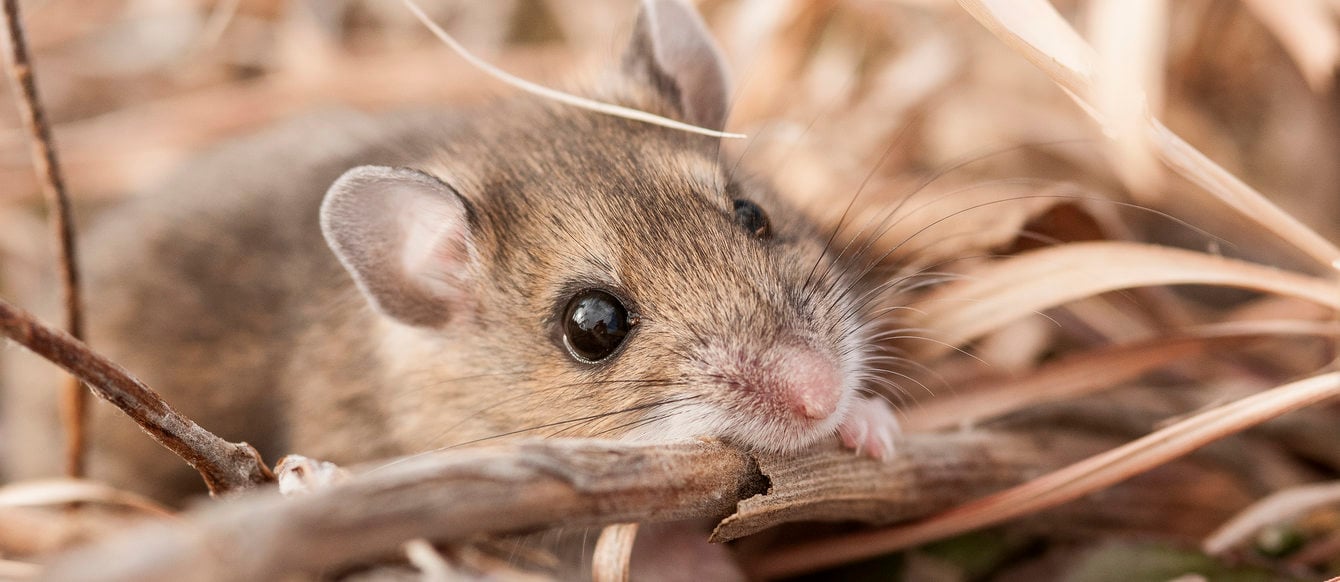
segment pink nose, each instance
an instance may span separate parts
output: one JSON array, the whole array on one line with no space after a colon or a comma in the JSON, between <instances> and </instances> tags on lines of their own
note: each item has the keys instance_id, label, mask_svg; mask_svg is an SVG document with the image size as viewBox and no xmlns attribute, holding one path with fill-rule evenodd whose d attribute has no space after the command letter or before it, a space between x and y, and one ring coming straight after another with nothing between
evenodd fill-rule
<instances>
[{"instance_id":1,"label":"pink nose","mask_svg":"<svg viewBox=\"0 0 1340 582\"><path fill-rule=\"evenodd\" d=\"M841 375L830 359L810 348L797 346L778 349L776 376L781 380L777 397L782 404L801 416L816 420L825 419L835 412L841 397L842 383Z\"/></svg>"}]
</instances>

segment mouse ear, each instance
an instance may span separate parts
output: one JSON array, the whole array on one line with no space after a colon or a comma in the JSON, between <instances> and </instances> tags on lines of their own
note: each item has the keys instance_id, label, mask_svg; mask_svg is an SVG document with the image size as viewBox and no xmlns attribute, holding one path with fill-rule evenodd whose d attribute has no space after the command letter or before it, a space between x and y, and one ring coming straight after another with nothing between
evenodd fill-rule
<instances>
[{"instance_id":1,"label":"mouse ear","mask_svg":"<svg viewBox=\"0 0 1340 582\"><path fill-rule=\"evenodd\" d=\"M453 188L426 174L412 169L364 166L348 170L328 190L320 211L321 228L330 247L372 305L384 314L408 324L423 327L439 327L446 323L453 310L467 301L476 254L466 202Z\"/></svg>"},{"instance_id":2,"label":"mouse ear","mask_svg":"<svg viewBox=\"0 0 1340 582\"><path fill-rule=\"evenodd\" d=\"M730 81L722 55L694 8L682 0L643 0L634 33L622 63L625 72L645 80L681 107L685 122L711 129L722 129L729 110Z\"/></svg>"}]
</instances>

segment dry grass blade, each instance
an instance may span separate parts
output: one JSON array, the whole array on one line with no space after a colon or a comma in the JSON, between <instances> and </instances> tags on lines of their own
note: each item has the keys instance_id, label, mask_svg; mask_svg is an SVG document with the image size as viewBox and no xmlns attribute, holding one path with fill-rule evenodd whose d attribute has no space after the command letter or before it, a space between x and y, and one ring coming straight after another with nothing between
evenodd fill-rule
<instances>
[{"instance_id":1,"label":"dry grass blade","mask_svg":"<svg viewBox=\"0 0 1340 582\"><path fill-rule=\"evenodd\" d=\"M1296 0L1285 3L1269 0L1242 0L1244 4L1272 32L1292 58L1313 90L1320 93L1331 89L1337 65L1340 61L1340 30L1325 0Z\"/></svg>"},{"instance_id":2,"label":"dry grass blade","mask_svg":"<svg viewBox=\"0 0 1340 582\"><path fill-rule=\"evenodd\" d=\"M1004 379L989 383L989 387L967 388L960 393L931 399L906 412L905 429L911 432L927 431L958 426L966 426L1038 403L1082 395L1118 385L1156 367L1202 353L1212 345L1200 338L1180 337L1159 339L1084 353L1046 366L1017 379Z\"/></svg>"},{"instance_id":3,"label":"dry grass blade","mask_svg":"<svg viewBox=\"0 0 1340 582\"><path fill-rule=\"evenodd\" d=\"M159 517L174 517L173 511L149 499L134 493L117 489L101 483L89 481L65 479L27 481L0 487L0 507L36 506L75 503L99 503L130 508Z\"/></svg>"},{"instance_id":4,"label":"dry grass blade","mask_svg":"<svg viewBox=\"0 0 1340 582\"><path fill-rule=\"evenodd\" d=\"M720 138L743 139L747 135L736 133L729 133L697 126L631 108L600 102L551 89L509 74L473 55L430 18L414 0L401 0L411 13L440 40L459 56L490 76L517 89L560 103L605 114L697 134Z\"/></svg>"},{"instance_id":5,"label":"dry grass blade","mask_svg":"<svg viewBox=\"0 0 1340 582\"><path fill-rule=\"evenodd\" d=\"M1160 185L1160 168L1144 128L1146 115L1158 115L1162 100L1162 79L1165 63L1168 6L1163 0L1095 0L1089 3L1088 30L1100 63L1095 72L1093 102L1107 123L1111 139L1107 145L1113 166L1131 191L1143 200L1158 199Z\"/></svg>"},{"instance_id":6,"label":"dry grass blade","mask_svg":"<svg viewBox=\"0 0 1340 582\"><path fill-rule=\"evenodd\" d=\"M42 572L40 565L24 562L8 560L0 558L0 579L7 580L13 580L36 579Z\"/></svg>"},{"instance_id":7,"label":"dry grass blade","mask_svg":"<svg viewBox=\"0 0 1340 582\"><path fill-rule=\"evenodd\" d=\"M80 291L77 249L74 243L74 224L71 206L45 114L38 95L33 69L29 56L17 0L3 0L5 57L14 94L30 138L31 158L46 200L59 268L64 309L64 328L74 338L84 340L84 326ZM62 405L67 438L66 451L66 474L71 477L81 477L84 472L83 450L88 392L71 376L63 387Z\"/></svg>"},{"instance_id":8,"label":"dry grass blade","mask_svg":"<svg viewBox=\"0 0 1340 582\"><path fill-rule=\"evenodd\" d=\"M71 373L88 384L98 396L110 402L124 412L154 439L199 471L212 494L222 494L245 489L273 481L274 477L253 448L244 443L230 443L209 432L175 410L155 392L116 364L93 352L80 341L40 323L29 314L0 299L0 333Z\"/></svg>"},{"instance_id":9,"label":"dry grass blade","mask_svg":"<svg viewBox=\"0 0 1340 582\"><path fill-rule=\"evenodd\" d=\"M420 572L422 582L447 582L453 579L451 566L441 554L434 548L430 542L422 538L417 538L405 543L405 553L407 558Z\"/></svg>"},{"instance_id":10,"label":"dry grass blade","mask_svg":"<svg viewBox=\"0 0 1340 582\"><path fill-rule=\"evenodd\" d=\"M594 582L628 582L630 578L630 567L632 552L638 529L637 523L611 525L604 528L596 543L592 566L592 575Z\"/></svg>"},{"instance_id":11,"label":"dry grass blade","mask_svg":"<svg viewBox=\"0 0 1340 582\"><path fill-rule=\"evenodd\" d=\"M1221 554L1243 543L1263 527L1273 524L1290 521L1319 506L1340 503L1340 481L1294 488L1274 493L1251 506L1211 535L1207 537L1202 547L1208 554Z\"/></svg>"},{"instance_id":12,"label":"dry grass blade","mask_svg":"<svg viewBox=\"0 0 1340 582\"><path fill-rule=\"evenodd\" d=\"M902 549L990 525L1059 505L1161 465L1221 438L1244 430L1292 411L1340 396L1340 372L1331 372L1292 383L1203 412L1110 451L1094 456L1020 485L911 524L830 539L779 550L757 565L753 572L757 577L774 578L799 573Z\"/></svg>"},{"instance_id":13,"label":"dry grass blade","mask_svg":"<svg viewBox=\"0 0 1340 582\"><path fill-rule=\"evenodd\" d=\"M1176 334L1085 352L1045 365L1021 377L982 382L978 387L968 386L959 393L931 399L906 412L905 430L916 432L968 425L1044 402L1081 396L1116 386L1154 369L1248 339L1283 335L1340 336L1340 325L1281 319L1277 321L1257 321L1210 325Z\"/></svg>"},{"instance_id":14,"label":"dry grass blade","mask_svg":"<svg viewBox=\"0 0 1340 582\"><path fill-rule=\"evenodd\" d=\"M1093 51L1046 0L959 0L960 5L1008 46L1046 73L1052 80L1066 90L1102 125L1108 124L1090 101L1094 93L1095 59ZM1340 270L1340 248L1307 227L1185 142L1154 117L1146 116L1146 130L1160 157L1178 173L1235 210L1247 219L1271 232L1330 269Z\"/></svg>"},{"instance_id":15,"label":"dry grass blade","mask_svg":"<svg viewBox=\"0 0 1340 582\"><path fill-rule=\"evenodd\" d=\"M972 274L971 278L944 286L911 306L921 312L913 317L915 327L934 330L936 342L919 345L921 356L933 356L970 341L1015 320L1073 300L1108 291L1145 286L1189 284L1229 286L1299 298L1340 310L1340 291L1328 281L1242 261L1185 250L1123 242L1075 243L1039 250L994 263Z\"/></svg>"}]
</instances>

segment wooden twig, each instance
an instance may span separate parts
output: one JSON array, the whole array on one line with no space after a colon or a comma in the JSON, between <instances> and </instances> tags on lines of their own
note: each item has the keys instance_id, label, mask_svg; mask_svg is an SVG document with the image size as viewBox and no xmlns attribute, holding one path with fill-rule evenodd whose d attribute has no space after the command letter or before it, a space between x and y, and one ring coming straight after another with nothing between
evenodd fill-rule
<instances>
[{"instance_id":1,"label":"wooden twig","mask_svg":"<svg viewBox=\"0 0 1340 582\"><path fill-rule=\"evenodd\" d=\"M121 409L154 439L199 471L213 495L237 491L273 481L273 476L256 451L245 443L231 443L211 433L176 411L154 391L116 364L90 350L85 344L65 333L43 325L32 315L0 299L0 333L63 368L90 386L94 393Z\"/></svg>"},{"instance_id":2,"label":"wooden twig","mask_svg":"<svg viewBox=\"0 0 1340 582\"><path fill-rule=\"evenodd\" d=\"M64 328L74 338L84 340L84 331L72 211L47 121L39 97L23 31L18 0L2 0L6 45L5 55L13 91L30 140L32 161L45 197L59 265L64 311ZM88 392L74 377L69 377L63 387L62 408L67 437L66 448L66 474L75 479L83 475L84 427L86 423Z\"/></svg>"},{"instance_id":3,"label":"wooden twig","mask_svg":"<svg viewBox=\"0 0 1340 582\"><path fill-rule=\"evenodd\" d=\"M1035 433L970 432L906 436L894 462L882 463L833 447L789 455L756 456L717 442L701 441L659 445L576 439L536 440L420 455L369 470L354 468L348 481L299 496L263 494L207 506L183 516L183 524L142 531L57 558L48 573L52 580L249 580L300 577L401 555L405 541L420 538L455 547L489 536L523 534L556 527L571 528L729 516L713 535L720 542L785 523L811 521L883 523L919 518L1110 447L1116 439L1044 428ZM1197 539L1250 501L1246 494L1230 495L1232 507L1222 507L1224 476L1189 463L1172 465L1171 483L1197 482L1205 488L1185 491L1133 482L1134 498L1115 489L1103 497L1076 504L1057 524L1131 524L1140 532L1163 532L1187 515L1213 514L1210 521L1180 539ZM1113 508L1113 498L1129 504Z\"/></svg>"},{"instance_id":4,"label":"wooden twig","mask_svg":"<svg viewBox=\"0 0 1340 582\"><path fill-rule=\"evenodd\" d=\"M748 454L717 442L693 442L656 446L594 440L553 439L457 450L417 456L357 475L342 484L301 496L283 497L276 492L208 506L190 518L188 529L164 528L133 535L75 553L49 571L52 580L282 580L290 574L329 572L344 566L401 554L403 542L420 537L442 544L460 543L485 535L529 532L557 526L568 528L640 521L656 522L699 517L721 517L732 513L738 500L766 492L768 483ZM152 560L127 559L153 547Z\"/></svg>"},{"instance_id":5,"label":"wooden twig","mask_svg":"<svg viewBox=\"0 0 1340 582\"><path fill-rule=\"evenodd\" d=\"M422 537L444 545L465 542L482 536L526 533L554 527L575 528L613 524L730 516L713 535L720 542L788 522L810 520L880 523L920 517L1083 456L1106 445L1079 439L1037 438L1025 435L980 432L943 435L911 435L901 444L899 459L885 464L832 447L794 455L757 457L715 441L654 445L575 439L540 440L423 455L355 475L342 484L297 497L259 496L207 508L187 518L190 533L169 527L73 554L53 565L53 580L167 580L189 575L212 580L278 579L291 574L326 571L399 553L403 541ZM125 559L154 547L153 560Z\"/></svg>"}]
</instances>

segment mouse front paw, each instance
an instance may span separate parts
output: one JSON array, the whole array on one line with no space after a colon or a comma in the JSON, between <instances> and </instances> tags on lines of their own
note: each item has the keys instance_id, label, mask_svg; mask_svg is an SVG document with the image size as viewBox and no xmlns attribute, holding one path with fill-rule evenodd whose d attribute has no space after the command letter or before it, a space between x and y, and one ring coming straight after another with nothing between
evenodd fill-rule
<instances>
[{"instance_id":1,"label":"mouse front paw","mask_svg":"<svg viewBox=\"0 0 1340 582\"><path fill-rule=\"evenodd\" d=\"M838 428L838 433L844 446L869 457L884 461L892 459L895 451L894 440L901 432L899 424L893 409L883 398L862 396L854 405Z\"/></svg>"}]
</instances>

